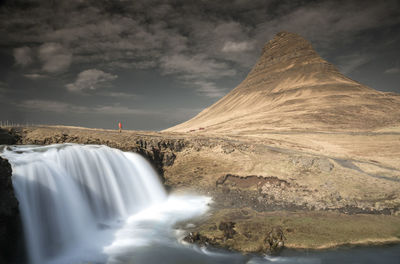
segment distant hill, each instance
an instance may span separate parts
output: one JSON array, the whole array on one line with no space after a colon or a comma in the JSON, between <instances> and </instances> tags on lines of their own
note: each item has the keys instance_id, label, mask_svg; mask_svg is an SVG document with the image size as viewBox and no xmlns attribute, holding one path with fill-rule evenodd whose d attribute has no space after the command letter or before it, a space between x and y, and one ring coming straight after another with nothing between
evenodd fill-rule
<instances>
[{"instance_id":1,"label":"distant hill","mask_svg":"<svg viewBox=\"0 0 400 264\"><path fill-rule=\"evenodd\" d=\"M400 94L380 92L359 83L345 76L338 71L335 66L322 59L312 47L310 43L299 35L287 32L280 32L264 46L261 56L258 61L243 82L216 103L202 111L192 119L168 129L166 131L186 132L191 130L229 133L233 132L248 133L256 133L268 130L358 131L375 129L400 124Z\"/></svg>"}]
</instances>

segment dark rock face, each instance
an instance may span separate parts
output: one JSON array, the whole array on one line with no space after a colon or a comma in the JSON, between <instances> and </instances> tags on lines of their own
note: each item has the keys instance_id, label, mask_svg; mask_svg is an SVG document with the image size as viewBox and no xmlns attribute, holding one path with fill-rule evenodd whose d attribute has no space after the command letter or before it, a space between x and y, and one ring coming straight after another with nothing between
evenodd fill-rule
<instances>
[{"instance_id":1,"label":"dark rock face","mask_svg":"<svg viewBox=\"0 0 400 264\"><path fill-rule=\"evenodd\" d=\"M85 144L93 144L104 145L124 151L136 152L146 158L153 166L160 176L162 182L164 182L164 171L165 167L172 166L176 157L176 152L180 152L186 145L188 143L181 139L169 139L161 137L135 136L137 135L127 136L126 133L115 135L110 132L108 136L103 133L92 133L85 131L79 131L80 133L66 129L60 129L58 132L57 129L49 130L45 128L38 128L39 133L32 136L27 134L28 129L16 129L12 131L12 137L16 140L15 144L27 145L31 144L36 145L44 145L68 143Z\"/></svg>"},{"instance_id":2,"label":"dark rock face","mask_svg":"<svg viewBox=\"0 0 400 264\"><path fill-rule=\"evenodd\" d=\"M0 145L4 144L6 145L10 145L15 143L15 139L9 132L5 130L0 128Z\"/></svg>"},{"instance_id":3,"label":"dark rock face","mask_svg":"<svg viewBox=\"0 0 400 264\"><path fill-rule=\"evenodd\" d=\"M23 263L23 257L20 253L23 251L22 244L23 244L22 237L22 228L19 210L18 206L18 202L14 194L14 192L11 178L12 172L11 166L6 159L0 158L0 249L0 263Z\"/></svg>"},{"instance_id":4,"label":"dark rock face","mask_svg":"<svg viewBox=\"0 0 400 264\"><path fill-rule=\"evenodd\" d=\"M236 233L235 229L234 231L235 223L233 222L221 222L219 225L219 230L223 231L224 235L224 239L232 239L233 237Z\"/></svg>"},{"instance_id":5,"label":"dark rock face","mask_svg":"<svg viewBox=\"0 0 400 264\"><path fill-rule=\"evenodd\" d=\"M267 235L264 241L264 242L266 245L267 251L269 251L269 253L275 253L277 252L284 247L284 240L286 239L280 226L276 226L272 228L272 229Z\"/></svg>"},{"instance_id":6,"label":"dark rock face","mask_svg":"<svg viewBox=\"0 0 400 264\"><path fill-rule=\"evenodd\" d=\"M215 241L211 240L208 238L202 235L198 232L190 232L183 240L189 243L195 243L201 246L205 246L214 245L215 243Z\"/></svg>"},{"instance_id":7,"label":"dark rock face","mask_svg":"<svg viewBox=\"0 0 400 264\"><path fill-rule=\"evenodd\" d=\"M164 167L172 166L175 160L176 156L174 151L181 151L184 146L183 142L179 141L157 140L152 140L140 139L136 141L136 147L128 150L138 153L147 158L161 176L161 179L164 183Z\"/></svg>"}]
</instances>

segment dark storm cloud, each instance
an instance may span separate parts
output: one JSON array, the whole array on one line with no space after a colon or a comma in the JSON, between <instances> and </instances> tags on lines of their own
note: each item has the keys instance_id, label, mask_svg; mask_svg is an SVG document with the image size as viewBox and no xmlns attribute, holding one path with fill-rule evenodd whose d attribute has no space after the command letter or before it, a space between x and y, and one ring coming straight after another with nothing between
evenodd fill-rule
<instances>
[{"instance_id":1,"label":"dark storm cloud","mask_svg":"<svg viewBox=\"0 0 400 264\"><path fill-rule=\"evenodd\" d=\"M0 99L7 90L7 84L3 82L0 81Z\"/></svg>"},{"instance_id":2,"label":"dark storm cloud","mask_svg":"<svg viewBox=\"0 0 400 264\"><path fill-rule=\"evenodd\" d=\"M225 94L244 77L259 56L262 46L278 32L284 30L296 32L310 40L323 57L335 63L345 74L371 75L366 66L373 64L380 65L380 74L387 76L397 76L399 66L393 62L386 63L388 59L396 56L395 46L399 44L399 29L400 18L398 1L268 1L254 0L218 1L162 0L122 1L5 1L0 7L0 56L14 60L13 64L0 71L0 81L7 84L8 94L23 113L31 109L57 113L64 112L107 115L130 114L141 120L144 112L155 115L161 112L176 116L171 123L183 117L178 112L184 109L201 109ZM170 80L159 86L149 87L140 78L144 74L149 81ZM157 94L168 95L171 101L168 111L164 97L157 98ZM201 105L193 106L196 94ZM64 100L60 101L57 93L64 94ZM142 104L146 100L153 103ZM385 59L377 60L384 55Z\"/></svg>"},{"instance_id":3,"label":"dark storm cloud","mask_svg":"<svg viewBox=\"0 0 400 264\"><path fill-rule=\"evenodd\" d=\"M14 49L14 57L17 65L26 66L32 63L32 59L31 50L29 47L20 47Z\"/></svg>"},{"instance_id":4,"label":"dark storm cloud","mask_svg":"<svg viewBox=\"0 0 400 264\"><path fill-rule=\"evenodd\" d=\"M394 68L390 68L386 70L385 69L385 73L390 74L399 74L400 72L400 67L396 67Z\"/></svg>"}]
</instances>

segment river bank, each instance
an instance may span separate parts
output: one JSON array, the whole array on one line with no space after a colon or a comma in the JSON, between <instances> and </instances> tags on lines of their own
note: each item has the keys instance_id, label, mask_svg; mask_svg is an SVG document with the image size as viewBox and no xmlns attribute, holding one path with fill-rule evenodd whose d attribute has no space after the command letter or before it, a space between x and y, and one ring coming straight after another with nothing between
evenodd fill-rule
<instances>
[{"instance_id":1,"label":"river bank","mask_svg":"<svg viewBox=\"0 0 400 264\"><path fill-rule=\"evenodd\" d=\"M172 191L183 192L187 190L212 197L214 201L210 213L192 226L185 227L186 230L199 233L215 246L236 250L244 253L265 251L265 237L274 226L281 226L285 237L285 246L291 248L309 248L314 249L336 247L342 245L375 244L399 242L400 232L400 171L397 152L400 138L397 132L384 133L380 132L337 134L326 133L282 132L273 132L260 135L229 135L225 136L203 133L165 133L141 131L123 131L121 134L113 130L91 129L62 127L37 127L13 129L8 131L17 144L45 145L58 143L101 144L127 151L139 152L150 161L160 174L165 185ZM224 234L218 228L221 222L233 222L235 233L232 238L224 238Z\"/></svg>"},{"instance_id":2,"label":"river bank","mask_svg":"<svg viewBox=\"0 0 400 264\"><path fill-rule=\"evenodd\" d=\"M396 216L363 214L357 214L351 215L335 212L309 211L280 211L258 212L250 208L226 209L213 209L208 216L194 223L186 223L186 229L192 234L196 234L195 242L204 245L210 245L244 253L260 253L271 252L270 245L265 241L269 233L273 228L278 226L282 229L284 236L284 247L294 249L320 250L347 246L366 246L392 244L400 243L400 217ZM233 227L230 233L221 228L221 223L231 223Z\"/></svg>"}]
</instances>

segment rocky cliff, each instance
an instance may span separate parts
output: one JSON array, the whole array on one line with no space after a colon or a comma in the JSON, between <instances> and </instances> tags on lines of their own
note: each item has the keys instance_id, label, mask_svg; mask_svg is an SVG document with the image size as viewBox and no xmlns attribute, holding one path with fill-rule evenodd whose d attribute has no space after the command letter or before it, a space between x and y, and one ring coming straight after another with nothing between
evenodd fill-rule
<instances>
[{"instance_id":1,"label":"rocky cliff","mask_svg":"<svg viewBox=\"0 0 400 264\"><path fill-rule=\"evenodd\" d=\"M298 147L289 142L281 140L265 142L243 138L204 137L191 134L174 134L150 132L125 131L121 134L116 131L108 130L59 127L16 128L13 132L18 144L27 144L44 145L61 143L100 144L119 149L139 153L148 159L158 171L165 185L175 188L191 188L199 191L212 193L220 205L228 206L232 203L236 206L250 206L259 211L282 209L331 210L354 213L364 213L393 214L399 211L399 196L396 188L400 183L397 178L399 171L395 165L397 158L392 165L379 163L379 157L374 157L374 162L367 160L364 156L351 160L345 160L332 154L327 156L326 150L318 154L310 152L313 148L320 150L321 146L311 146L309 140L305 142L306 146ZM385 194L376 190L377 183L385 189ZM378 148L382 145L378 136L375 142ZM354 139L349 139L353 142L352 149L355 143ZM385 185L391 181L390 187ZM306 138L303 133L300 138ZM298 145L300 139L295 139ZM371 151L370 143L367 149ZM356 148L361 152L361 146ZM345 138L344 133L340 137ZM363 188L359 187L362 182Z\"/></svg>"},{"instance_id":2,"label":"rocky cliff","mask_svg":"<svg viewBox=\"0 0 400 264\"><path fill-rule=\"evenodd\" d=\"M2 129L0 127L0 145L4 144L7 145L14 144L16 139L8 130Z\"/></svg>"},{"instance_id":3,"label":"rocky cliff","mask_svg":"<svg viewBox=\"0 0 400 264\"><path fill-rule=\"evenodd\" d=\"M105 131L93 129L75 129L66 127L58 128L54 127L50 128L43 127L41 128L30 128L32 129L23 128L13 129L12 132L15 142L22 145L30 144L37 145L43 145L69 143L82 144L92 144L105 145L125 151L130 151L138 153L147 158L159 173L164 182L164 167L173 165L175 157L175 153L181 151L185 144L184 140L179 138L166 138L158 136L154 132L142 133L134 133L124 132L121 134L116 131Z\"/></svg>"},{"instance_id":4,"label":"rocky cliff","mask_svg":"<svg viewBox=\"0 0 400 264\"><path fill-rule=\"evenodd\" d=\"M14 194L14 192L11 178L12 172L11 166L6 159L0 158L0 249L1 247L0 256L0 263L19 263L24 260L21 252L23 252L22 247L22 232L20 215L18 206L18 202Z\"/></svg>"},{"instance_id":5,"label":"rocky cliff","mask_svg":"<svg viewBox=\"0 0 400 264\"><path fill-rule=\"evenodd\" d=\"M342 74L331 64L320 57L308 41L296 34L287 32L281 32L265 45L260 58L243 82L217 102L190 120L166 130L171 131L186 132L192 130L208 132L249 134L275 130L353 131L362 130L369 130L393 125L400 124L400 95L388 93L379 92L348 78Z\"/></svg>"}]
</instances>

